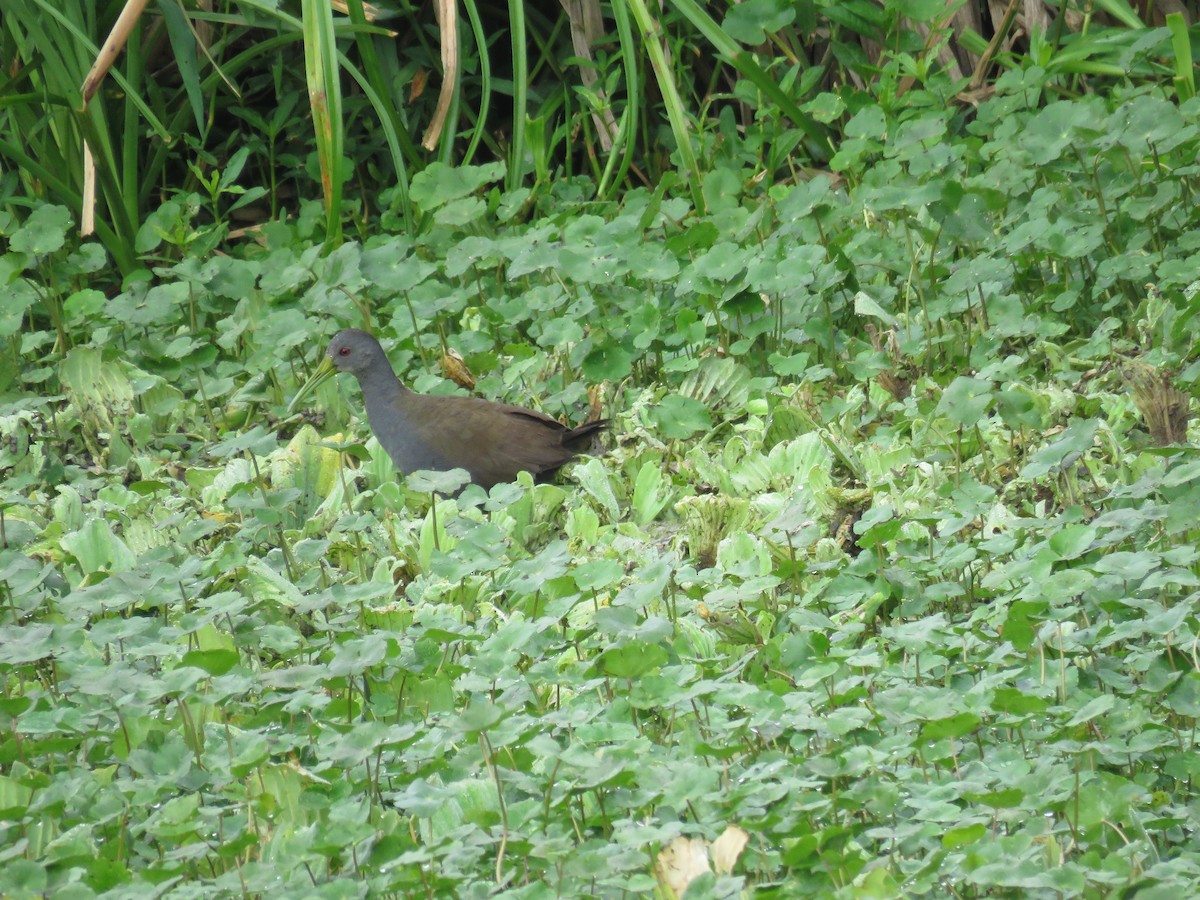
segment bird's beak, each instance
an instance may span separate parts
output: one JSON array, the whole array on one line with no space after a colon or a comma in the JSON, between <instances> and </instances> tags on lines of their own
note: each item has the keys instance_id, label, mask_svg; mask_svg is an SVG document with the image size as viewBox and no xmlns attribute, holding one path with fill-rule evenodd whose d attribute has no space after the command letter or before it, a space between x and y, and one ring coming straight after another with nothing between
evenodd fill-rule
<instances>
[{"instance_id":1,"label":"bird's beak","mask_svg":"<svg viewBox=\"0 0 1200 900\"><path fill-rule=\"evenodd\" d=\"M309 396L323 383L337 372L332 360L327 356L322 358L321 362L310 377L299 389L287 409L287 415L292 414L302 400Z\"/></svg>"}]
</instances>

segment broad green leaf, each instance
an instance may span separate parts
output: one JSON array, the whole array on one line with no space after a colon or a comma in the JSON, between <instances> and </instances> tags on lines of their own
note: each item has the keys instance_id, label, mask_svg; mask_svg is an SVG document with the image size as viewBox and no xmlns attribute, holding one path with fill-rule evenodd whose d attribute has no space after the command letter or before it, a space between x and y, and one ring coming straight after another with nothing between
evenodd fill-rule
<instances>
[{"instance_id":1,"label":"broad green leaf","mask_svg":"<svg viewBox=\"0 0 1200 900\"><path fill-rule=\"evenodd\" d=\"M698 400L677 394L669 394L661 399L650 413L652 421L657 425L659 433L666 439L685 440L702 431L707 431L712 428L712 420L708 408Z\"/></svg>"},{"instance_id":2,"label":"broad green leaf","mask_svg":"<svg viewBox=\"0 0 1200 900\"><path fill-rule=\"evenodd\" d=\"M659 644L649 644L639 641L634 641L609 649L600 654L595 663L596 669L603 674L617 678L627 679L637 677L659 669L668 660L667 651Z\"/></svg>"},{"instance_id":3,"label":"broad green leaf","mask_svg":"<svg viewBox=\"0 0 1200 900\"><path fill-rule=\"evenodd\" d=\"M990 381L968 376L958 376L944 391L938 405L938 412L951 420L961 427L973 427L985 416L993 401L994 395L993 386Z\"/></svg>"}]
</instances>

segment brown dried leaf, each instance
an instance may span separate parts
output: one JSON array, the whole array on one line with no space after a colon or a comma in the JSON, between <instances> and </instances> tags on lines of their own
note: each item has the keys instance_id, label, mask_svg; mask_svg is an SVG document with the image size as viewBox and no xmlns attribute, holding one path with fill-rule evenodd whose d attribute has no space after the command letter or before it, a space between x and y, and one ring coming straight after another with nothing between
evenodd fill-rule
<instances>
[{"instance_id":1,"label":"brown dried leaf","mask_svg":"<svg viewBox=\"0 0 1200 900\"><path fill-rule=\"evenodd\" d=\"M97 55L92 67L81 86L84 110L95 94L100 84L128 41L129 35L136 26L142 12L147 4L148 0L128 0Z\"/></svg>"},{"instance_id":2,"label":"brown dried leaf","mask_svg":"<svg viewBox=\"0 0 1200 900\"><path fill-rule=\"evenodd\" d=\"M422 68L418 68L414 74L411 82L409 102L412 103L422 96L429 77L429 70Z\"/></svg>"},{"instance_id":3,"label":"brown dried leaf","mask_svg":"<svg viewBox=\"0 0 1200 900\"><path fill-rule=\"evenodd\" d=\"M586 420L591 421L603 418L605 386L602 384L597 385L593 385L588 388L589 414Z\"/></svg>"},{"instance_id":4,"label":"brown dried leaf","mask_svg":"<svg viewBox=\"0 0 1200 900\"><path fill-rule=\"evenodd\" d=\"M452 0L434 0L434 9L440 32L440 52L443 71L442 83L434 113L423 137L422 145L431 152L437 148L454 92L459 70L457 29L458 23L457 4Z\"/></svg>"},{"instance_id":5,"label":"brown dried leaf","mask_svg":"<svg viewBox=\"0 0 1200 900\"><path fill-rule=\"evenodd\" d=\"M364 2L362 6L364 16L367 22L372 23L376 21L380 14L379 8L372 4ZM332 0L332 5L334 9L346 15L349 14L347 3L343 0Z\"/></svg>"},{"instance_id":6,"label":"brown dried leaf","mask_svg":"<svg viewBox=\"0 0 1200 900\"><path fill-rule=\"evenodd\" d=\"M1177 388L1174 383L1174 373L1168 369L1161 370L1140 362L1133 362L1125 369L1125 378L1133 392L1134 402L1155 444L1161 446L1185 442L1190 419L1190 396Z\"/></svg>"},{"instance_id":7,"label":"brown dried leaf","mask_svg":"<svg viewBox=\"0 0 1200 900\"><path fill-rule=\"evenodd\" d=\"M440 364L442 374L460 386L472 391L476 384L476 380L466 364L462 356L455 349L447 348L442 356Z\"/></svg>"}]
</instances>

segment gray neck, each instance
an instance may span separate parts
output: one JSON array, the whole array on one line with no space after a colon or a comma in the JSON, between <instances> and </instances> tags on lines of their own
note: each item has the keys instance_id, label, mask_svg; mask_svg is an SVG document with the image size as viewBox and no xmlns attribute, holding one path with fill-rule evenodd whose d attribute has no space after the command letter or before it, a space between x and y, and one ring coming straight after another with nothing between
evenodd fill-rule
<instances>
[{"instance_id":1,"label":"gray neck","mask_svg":"<svg viewBox=\"0 0 1200 900\"><path fill-rule=\"evenodd\" d=\"M399 380L389 364L372 366L364 373L355 373L361 389L369 418L374 421L382 410L410 392Z\"/></svg>"}]
</instances>

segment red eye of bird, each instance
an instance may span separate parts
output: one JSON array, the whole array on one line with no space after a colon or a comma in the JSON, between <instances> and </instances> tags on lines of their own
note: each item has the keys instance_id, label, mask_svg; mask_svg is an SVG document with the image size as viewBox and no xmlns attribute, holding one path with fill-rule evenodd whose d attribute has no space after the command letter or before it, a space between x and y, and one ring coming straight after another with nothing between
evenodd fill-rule
<instances>
[{"instance_id":1,"label":"red eye of bird","mask_svg":"<svg viewBox=\"0 0 1200 900\"><path fill-rule=\"evenodd\" d=\"M344 357L350 355L351 351L349 347L343 347L338 350L339 355Z\"/></svg>"}]
</instances>

